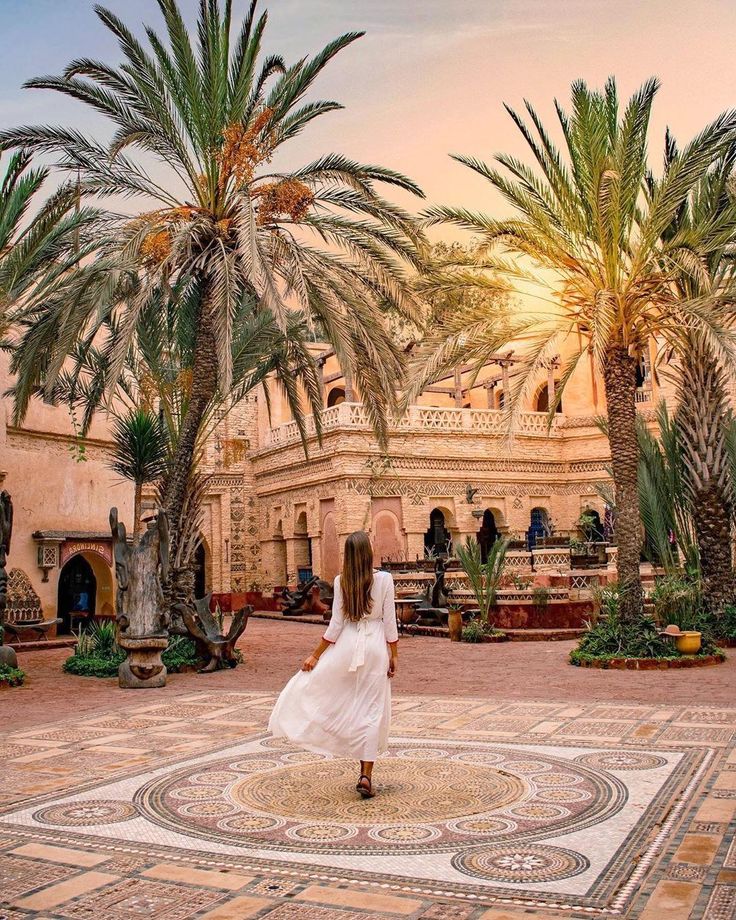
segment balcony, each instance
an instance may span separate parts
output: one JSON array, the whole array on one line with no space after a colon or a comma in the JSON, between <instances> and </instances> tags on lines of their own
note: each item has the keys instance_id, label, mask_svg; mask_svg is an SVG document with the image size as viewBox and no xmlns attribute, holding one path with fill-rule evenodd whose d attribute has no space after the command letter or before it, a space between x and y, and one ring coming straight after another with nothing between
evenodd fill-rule
<instances>
[{"instance_id":1,"label":"balcony","mask_svg":"<svg viewBox=\"0 0 736 920\"><path fill-rule=\"evenodd\" d=\"M509 433L507 418L503 411L490 409L466 409L411 406L405 414L391 424L391 433L397 435L409 433L458 433L503 436ZM371 426L367 412L361 403L344 403L322 411L322 428L324 433L337 430L371 431ZM548 412L519 412L515 419L513 434L517 436L544 438L560 436L559 428L564 416L556 416L550 430ZM299 441L299 431L294 421L269 429L264 446L268 448L288 445ZM314 418L310 416L307 420L307 431L309 436L315 436Z\"/></svg>"}]
</instances>

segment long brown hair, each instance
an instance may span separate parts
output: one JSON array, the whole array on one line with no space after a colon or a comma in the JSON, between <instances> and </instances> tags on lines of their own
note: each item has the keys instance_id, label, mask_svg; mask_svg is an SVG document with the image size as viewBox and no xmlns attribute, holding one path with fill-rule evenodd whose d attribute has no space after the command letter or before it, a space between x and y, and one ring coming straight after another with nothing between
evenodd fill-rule
<instances>
[{"instance_id":1,"label":"long brown hair","mask_svg":"<svg viewBox=\"0 0 736 920\"><path fill-rule=\"evenodd\" d=\"M349 535L346 540L340 583L343 601L344 618L355 623L369 613L371 606L371 591L373 576L373 550L367 534L361 530Z\"/></svg>"}]
</instances>

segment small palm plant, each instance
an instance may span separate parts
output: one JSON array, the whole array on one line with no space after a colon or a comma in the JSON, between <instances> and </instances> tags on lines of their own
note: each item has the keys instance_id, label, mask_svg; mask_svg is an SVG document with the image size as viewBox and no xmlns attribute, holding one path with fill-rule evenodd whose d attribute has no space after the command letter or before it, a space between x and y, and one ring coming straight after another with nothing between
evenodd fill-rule
<instances>
[{"instance_id":1,"label":"small palm plant","mask_svg":"<svg viewBox=\"0 0 736 920\"><path fill-rule=\"evenodd\" d=\"M114 420L112 433L115 447L109 464L110 468L126 479L134 483L134 511L133 534L135 538L140 533L140 526L143 485L159 481L166 471L170 445L165 428L157 417L143 408L136 408Z\"/></svg>"},{"instance_id":2,"label":"small palm plant","mask_svg":"<svg viewBox=\"0 0 736 920\"><path fill-rule=\"evenodd\" d=\"M489 631L493 625L490 621L491 611L496 602L497 591L503 574L509 542L505 539L498 539L489 547L486 562L482 561L481 548L477 541L467 536L465 543L455 547L455 553L468 577L480 614L480 619L485 630Z\"/></svg>"}]
</instances>

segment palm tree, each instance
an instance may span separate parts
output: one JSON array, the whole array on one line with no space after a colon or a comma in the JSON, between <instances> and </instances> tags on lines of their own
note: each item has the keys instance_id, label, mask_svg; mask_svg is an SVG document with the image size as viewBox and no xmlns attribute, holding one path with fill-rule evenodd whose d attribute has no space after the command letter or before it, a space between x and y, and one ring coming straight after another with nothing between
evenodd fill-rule
<instances>
[{"instance_id":1,"label":"palm tree","mask_svg":"<svg viewBox=\"0 0 736 920\"><path fill-rule=\"evenodd\" d=\"M416 184L387 168L361 164L337 154L326 154L300 168L280 170L271 165L284 146L318 117L341 107L335 102L303 99L324 67L362 33L343 34L314 56L289 65L278 55L261 55L267 14L257 15L257 0L252 1L239 33L233 31L232 0L201 0L195 42L191 40L176 0L156 0L167 29L164 37L146 27L147 47L113 12L96 6L97 15L118 40L124 63L117 67L86 58L74 60L60 77L40 77L26 85L70 95L105 116L115 131L110 144L102 144L71 128L23 127L1 133L0 142L57 155L56 167L79 176L80 195L147 199L147 209L132 219L105 213L98 221L99 241L96 260L68 279L64 290L45 301L28 333L33 361L17 360L19 381L16 417L23 416L34 383L40 379L50 393L66 359L79 341L88 342L114 325L117 334L109 339L108 397L114 391L136 330L139 314L157 293L178 283L194 287L198 306L190 388L175 455L163 486L163 504L172 522L173 544L204 419L218 394L227 395L233 379L232 348L235 308L245 300L253 315L266 310L283 332L288 327L289 306L323 329L345 370L351 372L379 435L384 436L403 357L387 332L387 312L416 319L419 307L406 273L416 265L421 237L410 214L380 197L378 183L421 195Z\"/></svg>"},{"instance_id":2,"label":"palm tree","mask_svg":"<svg viewBox=\"0 0 736 920\"><path fill-rule=\"evenodd\" d=\"M572 85L572 113L555 104L565 145L558 150L533 106L525 104L532 125L508 108L536 162L535 168L506 154L495 157L503 171L466 156L455 158L484 177L512 204L516 214L508 219L495 219L463 208L437 207L427 212L430 222L449 222L478 234L486 244L486 254L473 269L464 265L455 277L428 278L427 285L471 284L479 277L485 285L508 289L510 281L523 279L522 294L536 293L543 306L515 315L472 312L429 338L409 395L431 382L447 361L470 360L478 365L514 338L522 338L527 350L509 407L519 406L552 358L566 352L557 399L582 357L591 354L604 380L617 511L618 578L621 589L621 617L628 621L641 613L642 595L639 575L638 448L636 432L636 366L653 337L670 342L686 325L733 356L733 338L718 322L712 303L675 297L671 280L678 253L677 241L663 240L663 233L694 187L732 139L736 125L736 115L727 112L706 128L685 148L649 200L643 193L647 173L647 139L652 103L659 84L653 79L645 83L621 112L615 82L610 78L602 92L592 90L581 80Z\"/></svg>"},{"instance_id":3,"label":"palm tree","mask_svg":"<svg viewBox=\"0 0 736 920\"><path fill-rule=\"evenodd\" d=\"M156 416L141 407L113 419L112 434L115 445L113 454L109 463L110 467L122 477L134 483L134 510L133 533L134 539L140 532L140 526L143 485L157 481L165 474L169 442L163 425Z\"/></svg>"},{"instance_id":4,"label":"palm tree","mask_svg":"<svg viewBox=\"0 0 736 920\"><path fill-rule=\"evenodd\" d=\"M677 349L677 390L678 404L675 418L682 453L684 496L692 516L699 553L703 602L709 612L718 615L733 600L736 587L732 562L731 531L735 506L730 472L729 434L734 418L729 404L727 372L717 343L697 329L685 325ZM713 301L732 316L736 297L736 285L733 270L733 253L736 240L736 205L729 188L736 160L736 144L732 144L715 166L705 174L676 213L664 234L670 246L679 246L679 269L674 280L676 292L683 300ZM665 175L677 167L679 155L675 141L668 132L665 147ZM650 193L656 194L657 182L650 180Z\"/></svg>"},{"instance_id":5,"label":"palm tree","mask_svg":"<svg viewBox=\"0 0 736 920\"><path fill-rule=\"evenodd\" d=\"M10 313L19 301L27 301L35 286L37 296L42 296L56 277L78 261L84 244L82 238L88 224L95 216L94 210L75 208L76 202L73 186L64 185L30 220L25 220L49 174L47 168L31 168L31 153L26 150L18 150L9 157L0 186L0 335L10 323Z\"/></svg>"}]
</instances>

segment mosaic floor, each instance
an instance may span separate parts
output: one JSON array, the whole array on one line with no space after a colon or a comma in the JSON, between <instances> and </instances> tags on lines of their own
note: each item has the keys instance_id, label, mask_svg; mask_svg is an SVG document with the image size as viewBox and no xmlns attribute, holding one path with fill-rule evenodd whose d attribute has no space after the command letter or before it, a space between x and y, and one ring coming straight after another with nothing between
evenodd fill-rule
<instances>
[{"instance_id":1,"label":"mosaic floor","mask_svg":"<svg viewBox=\"0 0 736 920\"><path fill-rule=\"evenodd\" d=\"M377 766L377 798L364 802L355 795L356 765L301 751L267 736L263 729L274 698L271 694L201 692L151 704L131 694L131 709L11 734L0 754L0 920L24 917L189 920L264 917L274 920L353 920L403 916L455 920L596 916L728 920L736 916L736 709L701 709L408 698L395 700L391 751Z\"/></svg>"}]
</instances>

